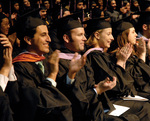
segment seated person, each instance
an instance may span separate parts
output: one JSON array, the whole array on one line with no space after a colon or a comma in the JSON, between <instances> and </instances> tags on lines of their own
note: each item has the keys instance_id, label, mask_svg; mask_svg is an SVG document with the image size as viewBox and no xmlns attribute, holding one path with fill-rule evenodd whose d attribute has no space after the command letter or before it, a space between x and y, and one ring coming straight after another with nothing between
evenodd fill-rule
<instances>
[{"instance_id":1,"label":"seated person","mask_svg":"<svg viewBox=\"0 0 150 121\"><path fill-rule=\"evenodd\" d=\"M15 81L16 79L16 78L13 72L15 71L13 71L12 62L12 48L11 44L8 39L4 34L0 34L0 61L1 59L0 64L0 120L3 121L13 121L12 115L12 111L11 111L9 103L9 99L6 93L4 93L6 87L9 79L9 81ZM14 78L12 77L14 76Z\"/></svg>"},{"instance_id":2,"label":"seated person","mask_svg":"<svg viewBox=\"0 0 150 121\"><path fill-rule=\"evenodd\" d=\"M117 39L111 44L114 44L109 48L112 48L110 53L115 53L118 51L118 47L120 49L126 45L126 44L130 44L132 46L132 50L130 55L127 59L127 61L125 65L125 69L131 76L134 80L134 85L137 91L141 93L139 94L142 95L150 99L150 95L149 97L150 91L150 86L149 82L150 78L150 67L145 63L146 61L146 44L143 38L139 39L138 44L136 41L137 33L136 35L135 29L131 23L127 22L122 22L116 26L116 30L118 34L117 35ZM128 51L126 49L122 52L127 53ZM116 45L116 48L113 49L114 46L113 45Z\"/></svg>"},{"instance_id":3,"label":"seated person","mask_svg":"<svg viewBox=\"0 0 150 121\"><path fill-rule=\"evenodd\" d=\"M56 88L56 84L55 80L58 72L58 62L59 60L58 55L59 51L56 51L50 55L50 57L46 60L43 54L49 53L49 44L51 40L48 34L48 29L47 27L42 20L38 18L28 17L27 18L27 19L23 25L24 26L22 31L19 32L23 33L22 38L23 39L20 38L21 42L24 46L25 51L21 53L13 59L13 63L15 71L16 77L17 75L17 82L15 83L9 83L9 89L8 87L7 92L9 95L10 99L11 107L14 113L14 120L17 121L50 121L48 120L57 121L72 121L72 110L70 101Z\"/></svg>"}]
</instances>

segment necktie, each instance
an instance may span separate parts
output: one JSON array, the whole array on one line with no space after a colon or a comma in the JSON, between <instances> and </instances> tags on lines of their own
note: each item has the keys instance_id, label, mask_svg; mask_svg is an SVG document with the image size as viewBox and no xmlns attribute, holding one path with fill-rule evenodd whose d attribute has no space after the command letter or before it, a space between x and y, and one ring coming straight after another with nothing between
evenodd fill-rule
<instances>
[{"instance_id":1,"label":"necktie","mask_svg":"<svg viewBox=\"0 0 150 121\"><path fill-rule=\"evenodd\" d=\"M40 69L43 73L44 75L44 67L42 62L40 61L38 61L37 64Z\"/></svg>"}]
</instances>

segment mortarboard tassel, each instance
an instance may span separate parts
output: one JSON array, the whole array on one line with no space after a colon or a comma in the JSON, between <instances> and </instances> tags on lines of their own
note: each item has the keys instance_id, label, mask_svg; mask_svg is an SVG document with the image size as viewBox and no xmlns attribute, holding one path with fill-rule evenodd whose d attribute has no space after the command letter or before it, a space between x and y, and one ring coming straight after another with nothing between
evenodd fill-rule
<instances>
[{"instance_id":1,"label":"mortarboard tassel","mask_svg":"<svg viewBox=\"0 0 150 121\"><path fill-rule=\"evenodd\" d=\"M85 12L84 14L84 9L82 9L82 21L84 21L84 16Z\"/></svg>"},{"instance_id":2,"label":"mortarboard tassel","mask_svg":"<svg viewBox=\"0 0 150 121\"><path fill-rule=\"evenodd\" d=\"M76 11L76 0L74 0L74 11Z\"/></svg>"},{"instance_id":3,"label":"mortarboard tassel","mask_svg":"<svg viewBox=\"0 0 150 121\"><path fill-rule=\"evenodd\" d=\"M71 1L72 0L69 0L69 8L70 10Z\"/></svg>"},{"instance_id":4,"label":"mortarboard tassel","mask_svg":"<svg viewBox=\"0 0 150 121\"><path fill-rule=\"evenodd\" d=\"M9 0L9 13L11 16L11 0Z\"/></svg>"},{"instance_id":5,"label":"mortarboard tassel","mask_svg":"<svg viewBox=\"0 0 150 121\"><path fill-rule=\"evenodd\" d=\"M62 3L60 6L60 18L62 18L63 11L62 7Z\"/></svg>"}]
</instances>

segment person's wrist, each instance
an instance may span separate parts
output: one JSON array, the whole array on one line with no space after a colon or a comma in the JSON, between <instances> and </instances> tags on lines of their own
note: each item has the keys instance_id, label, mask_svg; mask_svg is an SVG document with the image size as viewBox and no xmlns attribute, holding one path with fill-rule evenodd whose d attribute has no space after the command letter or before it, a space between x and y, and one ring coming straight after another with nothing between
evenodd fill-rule
<instances>
[{"instance_id":1,"label":"person's wrist","mask_svg":"<svg viewBox=\"0 0 150 121\"><path fill-rule=\"evenodd\" d=\"M138 54L138 58L143 60L145 63L146 57L146 53L140 53L142 54Z\"/></svg>"},{"instance_id":2,"label":"person's wrist","mask_svg":"<svg viewBox=\"0 0 150 121\"><path fill-rule=\"evenodd\" d=\"M148 54L148 58L150 61L150 54Z\"/></svg>"},{"instance_id":3,"label":"person's wrist","mask_svg":"<svg viewBox=\"0 0 150 121\"><path fill-rule=\"evenodd\" d=\"M139 53L137 54L139 58L142 57L146 57L146 53L144 51L143 53Z\"/></svg>"},{"instance_id":4,"label":"person's wrist","mask_svg":"<svg viewBox=\"0 0 150 121\"><path fill-rule=\"evenodd\" d=\"M52 80L56 80L57 74L58 73L50 73L48 77L49 78L54 79Z\"/></svg>"},{"instance_id":5,"label":"person's wrist","mask_svg":"<svg viewBox=\"0 0 150 121\"><path fill-rule=\"evenodd\" d=\"M70 79L74 79L76 74L75 72L70 71L68 72L68 76Z\"/></svg>"},{"instance_id":6,"label":"person's wrist","mask_svg":"<svg viewBox=\"0 0 150 121\"><path fill-rule=\"evenodd\" d=\"M101 95L102 93L101 89L99 87L98 89L98 85L95 89L96 89L97 94Z\"/></svg>"},{"instance_id":7,"label":"person's wrist","mask_svg":"<svg viewBox=\"0 0 150 121\"><path fill-rule=\"evenodd\" d=\"M10 68L8 67L2 67L0 71L0 74L4 74L3 75L8 77L10 70Z\"/></svg>"},{"instance_id":8,"label":"person's wrist","mask_svg":"<svg viewBox=\"0 0 150 121\"><path fill-rule=\"evenodd\" d=\"M126 61L122 61L118 60L116 64L122 67L123 68L125 68Z\"/></svg>"}]
</instances>

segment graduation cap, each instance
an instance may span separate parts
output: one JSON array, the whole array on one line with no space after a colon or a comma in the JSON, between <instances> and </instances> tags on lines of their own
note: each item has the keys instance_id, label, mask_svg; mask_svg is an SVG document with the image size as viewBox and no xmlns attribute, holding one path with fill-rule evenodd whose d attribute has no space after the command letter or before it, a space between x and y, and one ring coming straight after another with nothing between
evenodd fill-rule
<instances>
[{"instance_id":1,"label":"graduation cap","mask_svg":"<svg viewBox=\"0 0 150 121\"><path fill-rule=\"evenodd\" d=\"M82 13L83 12L79 12L75 13L71 15L69 15L59 19L58 20L56 23L57 24L58 36L60 40L63 35L64 34L69 31L76 28L83 27L81 23L79 22L79 18L78 18Z\"/></svg>"},{"instance_id":2,"label":"graduation cap","mask_svg":"<svg viewBox=\"0 0 150 121\"><path fill-rule=\"evenodd\" d=\"M14 26L14 31L18 32L17 33L18 38L21 40L22 38L23 35L24 37L24 31L25 33L26 29L33 29L37 27L37 26L42 24L45 22L39 18L36 17L38 12L40 9L39 7L38 9L36 9L24 14L18 18L18 19Z\"/></svg>"},{"instance_id":3,"label":"graduation cap","mask_svg":"<svg viewBox=\"0 0 150 121\"><path fill-rule=\"evenodd\" d=\"M86 30L86 34L90 36L92 33L98 30L107 28L111 28L111 25L108 21L104 20L108 18L104 17L102 18L96 18L88 20L83 22L83 24L87 24L87 26L85 30Z\"/></svg>"},{"instance_id":4,"label":"graduation cap","mask_svg":"<svg viewBox=\"0 0 150 121\"><path fill-rule=\"evenodd\" d=\"M134 27L131 22L132 17L131 19L132 15L140 15L140 12L136 12L134 13L133 13L128 16L118 20L112 23L113 33L114 36L119 34L123 32L123 31L128 29ZM116 28L119 27L119 26L120 25L120 27L120 28ZM121 26L120 24L123 23L122 24ZM126 24L128 25L125 25Z\"/></svg>"},{"instance_id":5,"label":"graduation cap","mask_svg":"<svg viewBox=\"0 0 150 121\"><path fill-rule=\"evenodd\" d=\"M67 26L70 27L70 28L66 28L67 30L71 30L71 28L75 28L77 26L77 27L81 25L81 23L79 21L81 19L79 18L82 14L81 10L80 12L77 12L70 15L63 17L57 20L57 23L58 25L61 24L62 25L63 22L64 26ZM69 24L69 21L72 21L75 20L78 24L75 24L73 25L73 23L71 23ZM78 25L79 24L79 25Z\"/></svg>"},{"instance_id":6,"label":"graduation cap","mask_svg":"<svg viewBox=\"0 0 150 121\"><path fill-rule=\"evenodd\" d=\"M132 16L127 16L129 17L126 17L117 21L113 23L113 29L115 36L130 28L135 27L130 23L129 18Z\"/></svg>"},{"instance_id":7,"label":"graduation cap","mask_svg":"<svg viewBox=\"0 0 150 121\"><path fill-rule=\"evenodd\" d=\"M42 19L33 17L31 16L29 16L25 22L25 28L23 28L29 30L27 29L31 29L31 30L36 28L36 27L41 25L45 25L44 21Z\"/></svg>"},{"instance_id":8,"label":"graduation cap","mask_svg":"<svg viewBox=\"0 0 150 121\"><path fill-rule=\"evenodd\" d=\"M26 18L30 16L34 17L37 16L38 11L39 13L40 8L35 8L37 9L34 9L22 15L18 18L18 22L20 19L21 21L26 19Z\"/></svg>"},{"instance_id":9,"label":"graduation cap","mask_svg":"<svg viewBox=\"0 0 150 121\"><path fill-rule=\"evenodd\" d=\"M32 17L36 17L37 16L40 9L41 8L37 8L37 9L32 10L18 17L16 22L14 26L16 29L23 25L22 23L24 23L26 21L27 17L32 16Z\"/></svg>"},{"instance_id":10,"label":"graduation cap","mask_svg":"<svg viewBox=\"0 0 150 121\"><path fill-rule=\"evenodd\" d=\"M133 26L130 22L122 21L116 26L116 31L120 33L121 33L126 30L133 27Z\"/></svg>"}]
</instances>

